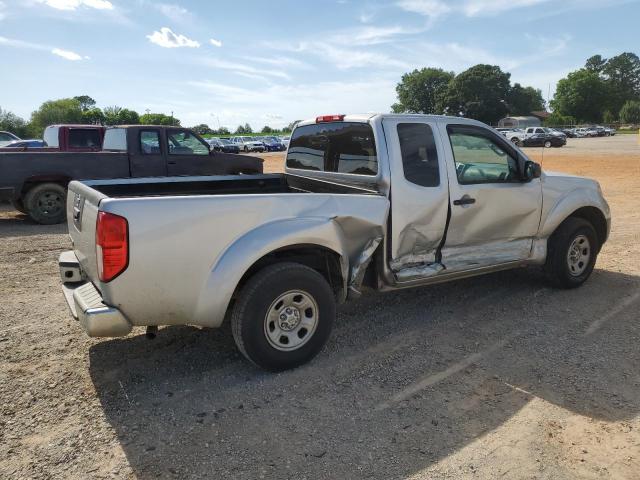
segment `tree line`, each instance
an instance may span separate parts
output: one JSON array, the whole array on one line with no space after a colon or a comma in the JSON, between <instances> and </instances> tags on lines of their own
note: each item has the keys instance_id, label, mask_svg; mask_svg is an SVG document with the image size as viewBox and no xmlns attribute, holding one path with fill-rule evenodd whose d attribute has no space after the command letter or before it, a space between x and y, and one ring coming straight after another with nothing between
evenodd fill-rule
<instances>
[{"instance_id":1,"label":"tree line","mask_svg":"<svg viewBox=\"0 0 640 480\"><path fill-rule=\"evenodd\" d=\"M512 85L510 73L502 71L499 66L479 64L457 74L437 68L427 67L404 74L396 88L398 102L390 107L394 113L417 113L440 114L473 118L489 124L495 124L505 116L526 115L547 109L541 90L516 83ZM553 111L545 123L552 125L564 125L584 123L640 123L640 60L636 54L626 52L608 59L598 55L590 57L583 68L570 73L558 82L556 92L549 105Z\"/></svg>"},{"instance_id":2,"label":"tree line","mask_svg":"<svg viewBox=\"0 0 640 480\"><path fill-rule=\"evenodd\" d=\"M83 124L106 125L141 124L152 125L167 125L180 126L180 120L174 117L160 113L146 113L141 115L133 110L116 106L108 106L102 109L97 107L94 99L86 95L47 101L31 114L30 120L26 121L13 113L0 108L0 130L7 130L23 138L29 137L41 138L46 127L53 124Z\"/></svg>"},{"instance_id":3,"label":"tree line","mask_svg":"<svg viewBox=\"0 0 640 480\"><path fill-rule=\"evenodd\" d=\"M595 55L586 60L584 67L572 72L558 82L554 99L549 102L553 112L551 119L560 124L593 123L617 123L640 124L640 58L634 53L626 52L607 59L599 55Z\"/></svg>"},{"instance_id":4,"label":"tree line","mask_svg":"<svg viewBox=\"0 0 640 480\"><path fill-rule=\"evenodd\" d=\"M23 138L41 138L46 127L53 124L82 124L105 125L156 125L181 126L180 120L172 115L167 115L163 113L150 113L140 114L133 110L117 106L97 107L97 102L87 94L73 97L47 101L31 114L29 122L11 112L0 108L0 130L9 131ZM204 123L193 127L194 131L202 135L227 135L231 134L230 130L224 126L214 130ZM254 132L249 123L237 127L234 134L250 134ZM277 129L265 125L260 132L265 134L280 133ZM284 131L290 131L295 122L291 123Z\"/></svg>"}]
</instances>

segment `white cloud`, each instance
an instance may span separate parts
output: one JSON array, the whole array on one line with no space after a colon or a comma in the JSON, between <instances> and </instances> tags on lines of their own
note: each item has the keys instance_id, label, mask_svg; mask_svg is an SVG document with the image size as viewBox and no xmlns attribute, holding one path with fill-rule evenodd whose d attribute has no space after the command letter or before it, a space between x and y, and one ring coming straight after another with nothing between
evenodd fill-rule
<instances>
[{"instance_id":1,"label":"white cloud","mask_svg":"<svg viewBox=\"0 0 640 480\"><path fill-rule=\"evenodd\" d=\"M77 61L90 58L87 56L82 56L72 51L65 50L57 48L53 48L51 51L52 54L56 55L68 60L73 61Z\"/></svg>"},{"instance_id":2,"label":"white cloud","mask_svg":"<svg viewBox=\"0 0 640 480\"><path fill-rule=\"evenodd\" d=\"M226 70L245 77L255 79L264 79L267 77L278 78L284 80L290 80L290 76L281 70L267 69L263 69L240 63L235 61L231 61L215 58L206 58L201 61L207 66L219 69Z\"/></svg>"},{"instance_id":3,"label":"white cloud","mask_svg":"<svg viewBox=\"0 0 640 480\"><path fill-rule=\"evenodd\" d=\"M42 3L54 9L72 11L77 9L82 6L102 10L112 10L114 7L110 1L106 0L39 0L39 3Z\"/></svg>"},{"instance_id":4,"label":"white cloud","mask_svg":"<svg viewBox=\"0 0 640 480\"><path fill-rule=\"evenodd\" d=\"M209 41L210 44L216 47L221 47L222 45L222 41L215 39L211 38Z\"/></svg>"},{"instance_id":5,"label":"white cloud","mask_svg":"<svg viewBox=\"0 0 640 480\"><path fill-rule=\"evenodd\" d=\"M486 16L495 15L515 9L534 6L547 2L551 0L459 0L456 2L446 2L442 0L400 0L395 4L404 10L422 15L434 20L447 14L457 12L463 13L466 17Z\"/></svg>"},{"instance_id":6,"label":"white cloud","mask_svg":"<svg viewBox=\"0 0 640 480\"><path fill-rule=\"evenodd\" d=\"M46 51L54 55L73 61L86 60L91 57L83 56L74 52L47 45L35 43L3 37L0 36L0 46L5 46L41 51Z\"/></svg>"},{"instance_id":7,"label":"white cloud","mask_svg":"<svg viewBox=\"0 0 640 480\"><path fill-rule=\"evenodd\" d=\"M183 35L174 33L169 27L162 27L159 31L155 31L150 35L146 35L150 42L164 48L179 48L181 47L196 48L200 47L200 43Z\"/></svg>"},{"instance_id":8,"label":"white cloud","mask_svg":"<svg viewBox=\"0 0 640 480\"><path fill-rule=\"evenodd\" d=\"M434 19L450 12L451 8L448 4L440 0L402 0L396 3L401 8L407 11L419 14Z\"/></svg>"}]
</instances>

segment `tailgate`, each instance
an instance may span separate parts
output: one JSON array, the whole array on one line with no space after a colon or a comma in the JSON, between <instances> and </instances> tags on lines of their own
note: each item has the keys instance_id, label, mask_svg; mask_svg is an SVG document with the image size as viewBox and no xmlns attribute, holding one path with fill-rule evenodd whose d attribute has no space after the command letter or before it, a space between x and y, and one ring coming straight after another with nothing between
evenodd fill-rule
<instances>
[{"instance_id":1,"label":"tailgate","mask_svg":"<svg viewBox=\"0 0 640 480\"><path fill-rule=\"evenodd\" d=\"M97 217L100 201L108 196L78 181L74 181L69 184L67 198L67 218L69 234L73 243L73 248L82 270L86 277L95 283L98 279L95 238Z\"/></svg>"}]
</instances>

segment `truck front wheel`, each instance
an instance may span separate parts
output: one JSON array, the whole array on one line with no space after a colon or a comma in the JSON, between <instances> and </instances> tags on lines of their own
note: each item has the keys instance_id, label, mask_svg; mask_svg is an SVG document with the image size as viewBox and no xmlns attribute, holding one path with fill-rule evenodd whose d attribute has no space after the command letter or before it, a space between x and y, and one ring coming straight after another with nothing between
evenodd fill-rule
<instances>
[{"instance_id":1,"label":"truck front wheel","mask_svg":"<svg viewBox=\"0 0 640 480\"><path fill-rule=\"evenodd\" d=\"M30 217L36 222L42 224L56 224L61 223L65 220L66 212L65 206L66 192L65 188L59 184L51 183L44 183L33 187L28 191L25 197L25 208Z\"/></svg>"},{"instance_id":2,"label":"truck front wheel","mask_svg":"<svg viewBox=\"0 0 640 480\"><path fill-rule=\"evenodd\" d=\"M335 299L330 286L321 274L305 265L289 262L283 262L266 267L253 276L242 289L233 310L231 318L233 335L236 343L242 354L259 367L272 371L280 371L296 367L309 361L319 353L329 338L335 314Z\"/></svg>"},{"instance_id":3,"label":"truck front wheel","mask_svg":"<svg viewBox=\"0 0 640 480\"><path fill-rule=\"evenodd\" d=\"M548 242L548 250L545 270L548 280L557 288L574 288L579 286L587 280L594 268L599 248L597 235L592 225L582 218L568 217L557 229L550 238Z\"/></svg>"}]
</instances>

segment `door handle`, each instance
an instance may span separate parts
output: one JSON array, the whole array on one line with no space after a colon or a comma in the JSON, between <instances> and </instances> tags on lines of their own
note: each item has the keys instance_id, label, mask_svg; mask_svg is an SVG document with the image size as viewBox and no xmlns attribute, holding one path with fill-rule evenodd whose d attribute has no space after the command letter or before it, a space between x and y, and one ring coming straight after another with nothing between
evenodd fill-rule
<instances>
[{"instance_id":1,"label":"door handle","mask_svg":"<svg viewBox=\"0 0 640 480\"><path fill-rule=\"evenodd\" d=\"M476 201L477 200L467 195L465 195L461 198L453 201L453 204L459 206L470 205L475 203Z\"/></svg>"}]
</instances>

